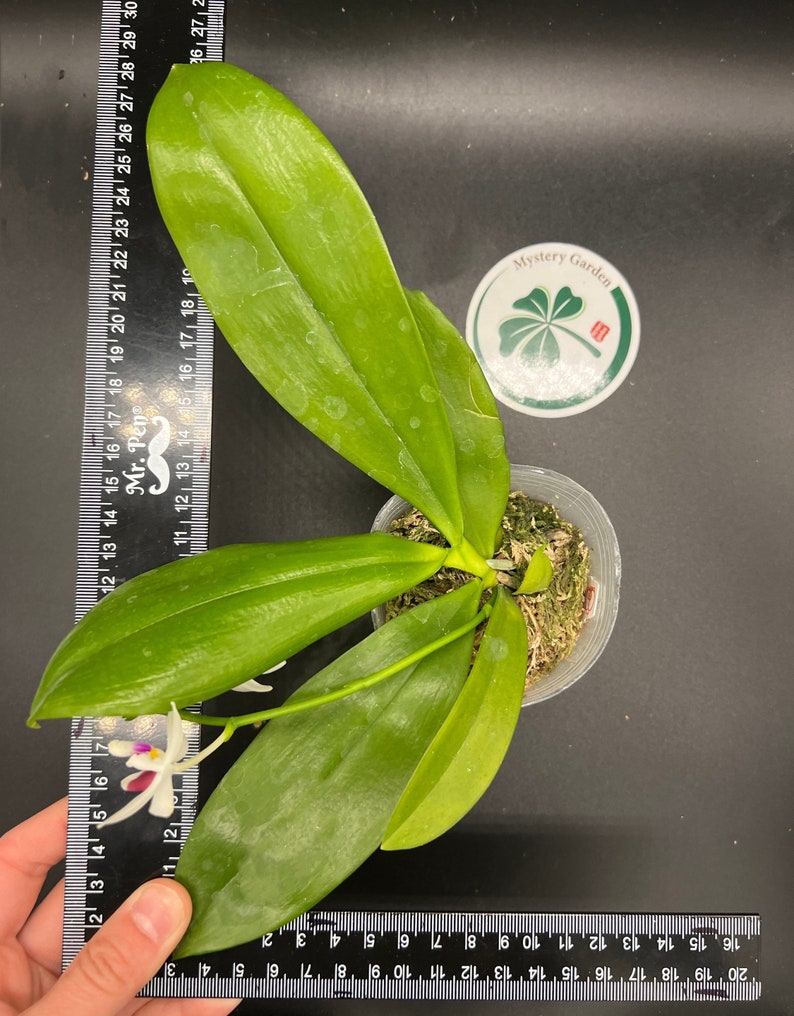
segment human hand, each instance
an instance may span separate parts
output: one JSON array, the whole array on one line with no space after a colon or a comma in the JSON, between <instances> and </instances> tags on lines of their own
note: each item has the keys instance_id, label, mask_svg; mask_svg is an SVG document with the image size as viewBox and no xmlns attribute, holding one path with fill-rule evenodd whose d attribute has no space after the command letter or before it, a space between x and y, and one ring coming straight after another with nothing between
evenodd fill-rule
<instances>
[{"instance_id":1,"label":"human hand","mask_svg":"<svg viewBox=\"0 0 794 1016\"><path fill-rule=\"evenodd\" d=\"M0 1016L133 1016L225 1016L237 1006L239 1000L135 999L134 994L154 975L182 937L192 912L188 891L171 879L158 879L143 885L125 901L76 957L65 973L60 974L63 921L64 882L59 883L39 906L33 909L49 868L65 857L67 802L64 798L6 833L0 842Z\"/></svg>"}]
</instances>

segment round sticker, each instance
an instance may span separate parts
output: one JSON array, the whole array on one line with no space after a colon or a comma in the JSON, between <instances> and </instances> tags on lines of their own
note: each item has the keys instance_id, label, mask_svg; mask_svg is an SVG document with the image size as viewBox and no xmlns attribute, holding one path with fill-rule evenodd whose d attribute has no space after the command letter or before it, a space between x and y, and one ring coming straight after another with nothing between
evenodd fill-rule
<instances>
[{"instance_id":1,"label":"round sticker","mask_svg":"<svg viewBox=\"0 0 794 1016\"><path fill-rule=\"evenodd\" d=\"M528 246L503 258L481 281L470 303L465 334L494 392L503 403L526 414L549 417L574 415L591 408L609 397L623 382L636 358L640 335L639 313L634 296L624 277L612 264L585 248L563 243L547 243Z\"/></svg>"}]
</instances>

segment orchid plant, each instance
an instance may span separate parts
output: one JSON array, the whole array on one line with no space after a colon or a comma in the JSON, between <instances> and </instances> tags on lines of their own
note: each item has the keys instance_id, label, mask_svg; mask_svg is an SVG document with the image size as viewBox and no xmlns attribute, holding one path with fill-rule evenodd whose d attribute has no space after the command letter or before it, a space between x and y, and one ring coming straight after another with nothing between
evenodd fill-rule
<instances>
[{"instance_id":1,"label":"orchid plant","mask_svg":"<svg viewBox=\"0 0 794 1016\"><path fill-rule=\"evenodd\" d=\"M291 102L264 82L226 63L175 66L151 108L147 138L152 178L163 219L224 336L254 375L287 410L328 445L423 512L447 541L443 548L382 533L217 548L134 577L95 606L56 649L35 695L29 723L62 716L168 714L167 748L115 740L108 748L135 771L124 784L139 795L108 821L118 821L147 806L155 817L169 814L173 778L246 725L266 723L199 813L175 873L194 897L194 917L178 954L197 954L233 946L275 929L313 906L378 848L399 849L426 843L454 825L481 797L503 760L520 713L527 660L527 632L515 598L543 588L551 574L538 557L509 589L496 578L505 562L494 559L511 477L495 400L470 350L450 321L422 294L403 289L371 211L349 171L325 137ZM306 682L284 704L240 716L195 715L186 708L247 683L313 642L445 567L468 573L468 582L389 621ZM189 720L222 728L208 749L189 760L181 723ZM482 638L472 663L476 630Z\"/></svg>"}]
</instances>

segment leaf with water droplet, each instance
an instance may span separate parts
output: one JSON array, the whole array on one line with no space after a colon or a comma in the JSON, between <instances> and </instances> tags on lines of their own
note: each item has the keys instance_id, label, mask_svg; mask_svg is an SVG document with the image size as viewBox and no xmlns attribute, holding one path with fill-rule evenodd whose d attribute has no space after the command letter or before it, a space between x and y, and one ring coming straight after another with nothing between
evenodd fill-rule
<instances>
[{"instance_id":1,"label":"leaf with water droplet","mask_svg":"<svg viewBox=\"0 0 794 1016\"><path fill-rule=\"evenodd\" d=\"M433 573L443 562L445 550L379 533L296 542L232 545L185 558L132 578L100 601L69 633L48 663L31 708L31 720L88 715L135 715L167 712L173 699L180 707L217 695L239 685ZM151 661L143 665L142 653L151 652Z\"/></svg>"},{"instance_id":2,"label":"leaf with water droplet","mask_svg":"<svg viewBox=\"0 0 794 1016\"><path fill-rule=\"evenodd\" d=\"M393 814L383 842L383 849L405 849L424 844L444 833L470 810L489 786L501 764L510 742L520 713L526 675L527 641L526 623L511 594L500 587L494 591L493 608L474 664L454 707L423 757Z\"/></svg>"},{"instance_id":3,"label":"leaf with water droplet","mask_svg":"<svg viewBox=\"0 0 794 1016\"><path fill-rule=\"evenodd\" d=\"M455 445L457 481L463 514L463 535L484 558L490 557L494 551L509 490L510 470L505 448L504 431L494 396L471 349L453 324L423 293L405 291L434 371L452 428Z\"/></svg>"},{"instance_id":4,"label":"leaf with water droplet","mask_svg":"<svg viewBox=\"0 0 794 1016\"><path fill-rule=\"evenodd\" d=\"M200 813L179 860L175 877L188 887L194 903L193 920L178 953L186 956L234 946L278 928L319 901L377 849L401 794L464 684L471 659L473 633L469 633L376 685L319 708L272 720L231 768ZM289 702L334 690L409 655L471 619L477 612L482 586L476 581L447 595L431 600L389 622L305 683Z\"/></svg>"},{"instance_id":5,"label":"leaf with water droplet","mask_svg":"<svg viewBox=\"0 0 794 1016\"><path fill-rule=\"evenodd\" d=\"M153 102L147 126L147 144L153 183L163 220L225 338L256 378L302 423L314 422L317 435L382 484L394 477L393 489L423 511L454 545L461 539L462 525L452 434L431 366L377 222L348 168L316 126L282 94L252 75L227 63L211 62L175 66ZM325 398L338 400L322 413Z\"/></svg>"}]
</instances>

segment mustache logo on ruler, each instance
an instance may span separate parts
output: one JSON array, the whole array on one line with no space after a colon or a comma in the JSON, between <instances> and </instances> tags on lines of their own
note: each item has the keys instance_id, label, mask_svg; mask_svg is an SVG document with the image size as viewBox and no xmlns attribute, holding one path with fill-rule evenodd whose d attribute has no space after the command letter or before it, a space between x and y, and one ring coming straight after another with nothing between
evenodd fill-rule
<instances>
[{"instance_id":1,"label":"mustache logo on ruler","mask_svg":"<svg viewBox=\"0 0 794 1016\"><path fill-rule=\"evenodd\" d=\"M162 456L163 452L167 450L171 439L171 430L169 422L165 417L155 416L152 422L160 426L160 431L153 437L148 446L149 453L146 464L157 480L156 484L149 487L149 493L157 495L164 493L167 489L170 481L170 470L168 464Z\"/></svg>"},{"instance_id":2,"label":"mustache logo on ruler","mask_svg":"<svg viewBox=\"0 0 794 1016\"><path fill-rule=\"evenodd\" d=\"M130 452L146 448L148 454L145 461L145 468L137 462L132 463L130 470L123 473L127 481L125 488L127 494L144 494L144 489L141 484L147 468L157 481L148 487L148 492L153 495L160 495L166 492L170 483L170 468L163 456L171 442L171 425L167 418L159 415L153 417L151 423L160 429L147 443L142 439L146 436L149 422L145 416L141 414L139 407L134 407L133 433L128 440L127 445Z\"/></svg>"}]
</instances>

